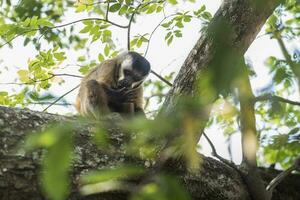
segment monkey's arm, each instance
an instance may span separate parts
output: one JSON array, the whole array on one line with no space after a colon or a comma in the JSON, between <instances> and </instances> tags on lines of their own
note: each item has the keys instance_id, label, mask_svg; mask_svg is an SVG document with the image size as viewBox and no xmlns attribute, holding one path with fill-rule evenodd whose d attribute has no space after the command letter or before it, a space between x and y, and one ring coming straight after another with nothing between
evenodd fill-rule
<instances>
[{"instance_id":1,"label":"monkey's arm","mask_svg":"<svg viewBox=\"0 0 300 200\"><path fill-rule=\"evenodd\" d=\"M102 84L93 79L85 82L81 85L81 91L78 96L77 101L78 106L78 110L82 115L86 115L87 116L91 115L97 118L98 117L108 112L109 112L107 97L104 89Z\"/></svg>"}]
</instances>

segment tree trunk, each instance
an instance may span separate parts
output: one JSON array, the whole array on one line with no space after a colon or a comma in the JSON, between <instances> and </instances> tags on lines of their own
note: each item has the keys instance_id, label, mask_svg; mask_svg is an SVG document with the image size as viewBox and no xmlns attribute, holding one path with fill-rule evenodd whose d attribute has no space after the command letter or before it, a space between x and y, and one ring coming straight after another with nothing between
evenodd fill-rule
<instances>
[{"instance_id":1,"label":"tree trunk","mask_svg":"<svg viewBox=\"0 0 300 200\"><path fill-rule=\"evenodd\" d=\"M221 55L231 51L235 52L236 57L244 55L244 54L255 38L268 18L281 1L277 0L267 0L263 1L257 0L224 0L221 6L211 21L205 34L202 34L200 38L195 45L186 59L179 73L175 79L173 86L168 94L164 103L163 108L167 112L173 109L176 105L179 97L185 95L192 97L199 95L201 91L197 91L197 80L204 78L208 74L205 74L209 67L213 66L216 58L221 54ZM219 33L215 32L217 28L225 23L230 26L230 33L227 33L226 30L217 30L223 34L225 39L227 39L225 48L218 48L220 41L214 36ZM220 60L217 62L221 64L226 62L227 57L223 57L224 61ZM211 102L206 102L207 104L211 103L215 98L211 98Z\"/></svg>"},{"instance_id":2,"label":"tree trunk","mask_svg":"<svg viewBox=\"0 0 300 200\"><path fill-rule=\"evenodd\" d=\"M38 177L39 167L39 163L41 156L41 151L37 150L25 156L22 152L16 151L18 146L23 143L23 139L32 130L36 131L40 129L51 122L57 121L62 122L73 119L67 117L14 108L0 107L0 200L36 200L45 199L41 190ZM203 162L199 172L192 174L187 172L178 165L171 165L167 166L167 170L179 176L182 183L189 192L193 199L220 200L228 199L233 200L249 200L250 198L245 185L239 175L235 170L220 162L211 158L203 157ZM78 177L84 172L90 169L94 169L112 166L116 166L119 163L133 163L139 165L144 165L143 161L126 156L122 150L122 146L124 139L122 132L115 125L110 131L110 138L114 145L119 151L110 156L99 149L90 141L89 127L82 128L76 132L75 147L76 159L73 164L72 183L72 192L69 199L73 200L82 199L111 199L121 200L128 198L128 193L119 191L84 197L79 194L78 189ZM300 175L292 175L279 185L274 194L273 199L280 199L284 200L295 199L300 199L300 192L299 188L300 182ZM262 169L261 173L267 182L279 172L272 170ZM116 115L112 115L111 118L117 120Z\"/></svg>"}]
</instances>

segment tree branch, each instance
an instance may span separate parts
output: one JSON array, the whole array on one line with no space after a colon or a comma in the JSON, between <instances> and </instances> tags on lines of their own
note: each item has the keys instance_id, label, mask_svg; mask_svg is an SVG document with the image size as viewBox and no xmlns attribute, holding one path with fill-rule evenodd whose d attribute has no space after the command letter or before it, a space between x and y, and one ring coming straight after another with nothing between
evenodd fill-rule
<instances>
[{"instance_id":1,"label":"tree branch","mask_svg":"<svg viewBox=\"0 0 300 200\"><path fill-rule=\"evenodd\" d=\"M40 160L42 156L42 151L37 150L29 154L24 155L20 152L14 151L18 145L24 143L24 138L33 130L38 131L53 122L57 122L64 123L74 119L74 117L69 118L64 116L32 111L25 109L9 108L0 106L0 180L1 184L0 189L0 196L6 200L42 199L46 198L43 194L38 176L40 167ZM74 162L72 162L72 169L70 185L71 189L71 193L68 198L70 200L95 200L97 199L124 200L128 199L129 195L127 191L115 191L87 196L82 196L77 189L81 186L78 181L83 173L95 169L110 168L119 164L132 164L144 167L145 162L133 157L128 156L123 146L128 139L120 129L118 125L118 117L114 115L109 115L110 120L112 124L108 130L108 139L113 148L117 151L110 155L106 150L98 147L90 139L92 134L93 126L84 127L76 126L74 153ZM205 199L222 200L226 199L235 200L250 200L249 194L238 173L233 169L214 159L202 156L201 170L197 171L192 174L176 165L171 165L167 167L167 172L177 176L182 184L188 191L192 199ZM291 187L287 187L284 185L279 185L275 191L276 200L299 199L300 195L298 188L300 177L295 174L285 178ZM273 178L279 171L265 172L266 169L260 172L265 174L265 181ZM137 185L136 189L143 180L137 177L130 183ZM147 169L152 170L152 166Z\"/></svg>"},{"instance_id":2,"label":"tree branch","mask_svg":"<svg viewBox=\"0 0 300 200\"><path fill-rule=\"evenodd\" d=\"M57 99L54 101L43 110L43 112L47 111L48 109L59 101L67 95L74 91L76 89L80 86L80 84L78 85L62 95Z\"/></svg>"},{"instance_id":3,"label":"tree branch","mask_svg":"<svg viewBox=\"0 0 300 200\"><path fill-rule=\"evenodd\" d=\"M87 21L103 21L120 28L128 28L128 25L120 25L116 23L105 19L99 18L85 18L83 19L82 19L71 22L64 24L59 25L51 27L45 27L33 29L26 30L21 33L18 34L8 41L1 45L0 44L0 48L1 48L6 45L13 41L14 39L18 38L18 37L26 34L27 33L35 31L48 30L59 28L65 27L66 26L73 25L80 22Z\"/></svg>"},{"instance_id":4,"label":"tree branch","mask_svg":"<svg viewBox=\"0 0 300 200\"><path fill-rule=\"evenodd\" d=\"M173 16L177 14L171 14L173 15L165 16L164 17L157 25L151 33L149 37L148 42L144 55L146 58L146 54L147 55L150 44L150 42L153 36L156 31L167 18L168 20L168 18Z\"/></svg>"},{"instance_id":5,"label":"tree branch","mask_svg":"<svg viewBox=\"0 0 300 200\"><path fill-rule=\"evenodd\" d=\"M287 103L293 105L300 106L300 102L294 101L287 99L286 99L282 97L271 94L263 94L265 95L258 96L254 98L255 103L256 102L261 101L276 101L284 103Z\"/></svg>"}]
</instances>

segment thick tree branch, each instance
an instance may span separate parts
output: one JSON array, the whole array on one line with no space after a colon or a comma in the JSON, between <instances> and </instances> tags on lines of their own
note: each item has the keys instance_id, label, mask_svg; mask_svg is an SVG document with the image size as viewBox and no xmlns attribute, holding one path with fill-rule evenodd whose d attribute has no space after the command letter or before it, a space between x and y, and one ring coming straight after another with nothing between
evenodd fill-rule
<instances>
[{"instance_id":1,"label":"thick tree branch","mask_svg":"<svg viewBox=\"0 0 300 200\"><path fill-rule=\"evenodd\" d=\"M38 150L26 155L21 152L16 150L19 145L23 143L25 137L32 130L36 131L48 124L55 121L62 123L75 119L62 116L13 108L0 107L0 200L7 200L45 199L38 179L41 151ZM69 200L81 200L85 199L92 200L100 199L109 200L124 200L128 198L128 193L119 191L83 197L78 192L78 179L81 174L89 170L107 167L115 166L121 163L144 165L144 161L127 156L122 146L125 142L124 135L115 123L109 130L109 138L116 151L112 154L104 150L97 148L90 140L90 133L91 127L78 127L78 131L75 135L75 159L73 163L73 171L71 184L72 188ZM179 165L171 165L167 166L167 172L178 176L185 187L189 192L193 199L222 200L226 199L235 200L250 200L249 194L238 173L230 167L210 158L202 157L201 169L192 175ZM276 187L273 200L300 199L300 194L298 188L300 181L299 175L290 175L284 182ZM268 182L279 173L276 171L272 171L262 170L261 172L265 180ZM107 118L116 122L120 118L116 115L112 115ZM288 187L284 186L288 183Z\"/></svg>"}]
</instances>

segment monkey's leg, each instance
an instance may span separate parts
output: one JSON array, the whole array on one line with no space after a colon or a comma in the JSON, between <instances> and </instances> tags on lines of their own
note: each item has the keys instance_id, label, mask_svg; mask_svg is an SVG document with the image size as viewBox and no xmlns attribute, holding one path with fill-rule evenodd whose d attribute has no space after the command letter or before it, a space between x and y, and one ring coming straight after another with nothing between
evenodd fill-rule
<instances>
[{"instance_id":1,"label":"monkey's leg","mask_svg":"<svg viewBox=\"0 0 300 200\"><path fill-rule=\"evenodd\" d=\"M95 80L90 80L86 82L87 92L87 98L89 105L90 109L88 110L94 114L94 115L105 114L109 112L107 95L106 94L105 90L102 84L99 83Z\"/></svg>"}]
</instances>

